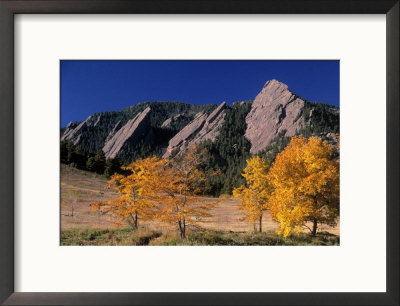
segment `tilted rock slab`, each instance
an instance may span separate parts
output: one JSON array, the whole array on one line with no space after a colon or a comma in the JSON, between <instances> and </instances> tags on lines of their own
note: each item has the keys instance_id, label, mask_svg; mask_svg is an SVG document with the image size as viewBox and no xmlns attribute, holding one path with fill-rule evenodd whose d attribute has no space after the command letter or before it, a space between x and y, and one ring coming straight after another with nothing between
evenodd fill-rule
<instances>
[{"instance_id":1,"label":"tilted rock slab","mask_svg":"<svg viewBox=\"0 0 400 306\"><path fill-rule=\"evenodd\" d=\"M62 141L67 140L71 141L76 145L78 144L81 136L82 131L85 127L93 125L91 123L92 116L89 116L85 121L78 123L70 122L68 125L61 138Z\"/></svg>"},{"instance_id":2,"label":"tilted rock slab","mask_svg":"<svg viewBox=\"0 0 400 306\"><path fill-rule=\"evenodd\" d=\"M255 154L264 149L276 137L282 132L282 135L292 137L304 126L304 120L301 115L305 102L300 98L288 90L288 86L276 80L269 80L264 86L261 92L258 94L253 103L250 111L246 117L246 121L247 127L245 136L251 144L250 153Z\"/></svg>"},{"instance_id":3,"label":"tilted rock slab","mask_svg":"<svg viewBox=\"0 0 400 306\"><path fill-rule=\"evenodd\" d=\"M119 120L114 126L113 128L107 136L105 140L105 143L107 143L115 134L121 127L122 123L121 125L121 120Z\"/></svg>"},{"instance_id":4,"label":"tilted rock slab","mask_svg":"<svg viewBox=\"0 0 400 306\"><path fill-rule=\"evenodd\" d=\"M166 119L162 124L161 127L164 128L170 128L171 126L172 121L175 120L176 120L183 116L182 114L178 114L176 115L171 118Z\"/></svg>"},{"instance_id":5,"label":"tilted rock slab","mask_svg":"<svg viewBox=\"0 0 400 306\"><path fill-rule=\"evenodd\" d=\"M71 135L75 129L79 124L74 122L69 122L69 123L66 128L64 132L61 137L61 140L70 140L71 136Z\"/></svg>"},{"instance_id":6,"label":"tilted rock slab","mask_svg":"<svg viewBox=\"0 0 400 306\"><path fill-rule=\"evenodd\" d=\"M132 119L130 120L109 139L106 143L103 148L106 158L115 158L121 150L124 144L128 141L136 141L140 139L148 133L150 126L150 114L151 110L148 106L146 109L138 114Z\"/></svg>"},{"instance_id":7,"label":"tilted rock slab","mask_svg":"<svg viewBox=\"0 0 400 306\"><path fill-rule=\"evenodd\" d=\"M187 125L170 140L168 147L163 157L166 158L170 157L173 152L177 152L177 154L181 154L188 148L196 144L198 144L206 140L214 141L219 134L219 129L222 125L225 119L225 111L226 103L222 102L209 116L205 113L201 112L196 114L194 120Z\"/></svg>"}]
</instances>

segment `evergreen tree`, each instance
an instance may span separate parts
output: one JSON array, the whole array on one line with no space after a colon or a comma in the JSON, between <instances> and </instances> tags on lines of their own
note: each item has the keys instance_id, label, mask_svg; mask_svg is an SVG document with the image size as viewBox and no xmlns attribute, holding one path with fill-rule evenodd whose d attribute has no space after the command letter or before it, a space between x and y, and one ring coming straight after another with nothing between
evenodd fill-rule
<instances>
[{"instance_id":1,"label":"evergreen tree","mask_svg":"<svg viewBox=\"0 0 400 306\"><path fill-rule=\"evenodd\" d=\"M61 163L65 163L64 164L68 163L68 153L67 142L65 141L61 141L60 146L60 159Z\"/></svg>"},{"instance_id":2,"label":"evergreen tree","mask_svg":"<svg viewBox=\"0 0 400 306\"><path fill-rule=\"evenodd\" d=\"M104 153L102 150L98 150L94 157L95 167L94 171L99 174L104 174L104 173L106 166L106 158Z\"/></svg>"},{"instance_id":3,"label":"evergreen tree","mask_svg":"<svg viewBox=\"0 0 400 306\"><path fill-rule=\"evenodd\" d=\"M121 168L122 164L119 158L115 158L113 159L107 159L106 161L106 165L104 174L108 177L111 177L113 174L118 173L122 173Z\"/></svg>"},{"instance_id":4,"label":"evergreen tree","mask_svg":"<svg viewBox=\"0 0 400 306\"><path fill-rule=\"evenodd\" d=\"M86 157L82 147L78 145L73 150L71 154L71 163L72 163L76 164L79 169L85 169L86 167Z\"/></svg>"},{"instance_id":5,"label":"evergreen tree","mask_svg":"<svg viewBox=\"0 0 400 306\"><path fill-rule=\"evenodd\" d=\"M86 166L87 170L94 172L95 172L96 166L95 158L94 157L90 157L87 159Z\"/></svg>"}]
</instances>

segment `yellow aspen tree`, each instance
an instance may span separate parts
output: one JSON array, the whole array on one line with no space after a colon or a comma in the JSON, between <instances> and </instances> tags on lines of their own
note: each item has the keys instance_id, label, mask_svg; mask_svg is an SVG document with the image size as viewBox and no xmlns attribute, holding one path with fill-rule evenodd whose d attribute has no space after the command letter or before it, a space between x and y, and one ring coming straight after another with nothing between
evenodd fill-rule
<instances>
[{"instance_id":1,"label":"yellow aspen tree","mask_svg":"<svg viewBox=\"0 0 400 306\"><path fill-rule=\"evenodd\" d=\"M202 218L211 216L209 210L216 205L219 201L209 201L197 195L201 192L201 182L205 180L205 174L198 169L206 154L205 150L200 150L196 145L187 150L184 154L172 160L159 160L158 164L159 174L156 176L158 181L155 185L157 189L157 193L159 198L158 205L157 219L161 222L177 225L182 241L186 236L186 230L188 225L192 225L201 220Z\"/></svg>"},{"instance_id":2,"label":"yellow aspen tree","mask_svg":"<svg viewBox=\"0 0 400 306\"><path fill-rule=\"evenodd\" d=\"M268 209L268 200L272 191L269 183L268 182L268 163L258 156L254 156L247 160L247 165L242 175L246 180L245 184L233 190L233 195L237 198L241 199L239 209L245 212L247 220L248 220L254 223L258 222L259 226L259 232L262 232L262 220L263 212Z\"/></svg>"},{"instance_id":3,"label":"yellow aspen tree","mask_svg":"<svg viewBox=\"0 0 400 306\"><path fill-rule=\"evenodd\" d=\"M332 226L336 224L339 213L339 160L333 156L333 146L317 137L312 137L308 139L301 137L293 137L290 143L282 152L278 154L269 172L268 176L274 190L270 199L269 203L271 214L276 221L280 224L278 232L286 237L293 232L300 233L304 228L308 228L313 236L316 236L318 224L326 224ZM309 222L313 225L308 226Z\"/></svg>"},{"instance_id":4,"label":"yellow aspen tree","mask_svg":"<svg viewBox=\"0 0 400 306\"><path fill-rule=\"evenodd\" d=\"M135 229L138 229L138 224L139 216L143 221L147 221L153 218L156 209L154 200L156 197L154 193L154 173L156 173L156 167L159 159L155 157L140 159L128 166L123 168L129 175L115 174L109 179L108 188L112 188L118 192L120 196L114 199L102 202L92 203L92 211L99 211L104 214L109 214L118 220L122 220L126 222Z\"/></svg>"}]
</instances>

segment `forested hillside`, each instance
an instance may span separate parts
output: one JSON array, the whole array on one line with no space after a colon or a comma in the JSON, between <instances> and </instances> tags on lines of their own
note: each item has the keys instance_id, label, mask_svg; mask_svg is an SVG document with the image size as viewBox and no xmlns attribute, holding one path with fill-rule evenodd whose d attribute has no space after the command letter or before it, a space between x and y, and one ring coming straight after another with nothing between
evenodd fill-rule
<instances>
[{"instance_id":1,"label":"forested hillside","mask_svg":"<svg viewBox=\"0 0 400 306\"><path fill-rule=\"evenodd\" d=\"M286 147L292 137L297 135L307 137L316 136L336 145L339 140L339 108L327 104L310 102L290 92L286 85L274 80L267 82L258 96L253 100L232 103L232 105L222 104L197 105L178 102L143 102L119 111L96 113L83 122L74 122L61 129L61 162L82 169L92 171L109 176L115 172L121 172L120 165L127 165L140 158L155 156L173 159L182 154L193 145L198 145L208 151L208 162L202 166L208 174L202 193L215 196L223 194L231 194L233 189L243 184L244 179L241 175L248 159L253 155L259 155L270 163L274 161L276 155Z\"/></svg>"}]
</instances>

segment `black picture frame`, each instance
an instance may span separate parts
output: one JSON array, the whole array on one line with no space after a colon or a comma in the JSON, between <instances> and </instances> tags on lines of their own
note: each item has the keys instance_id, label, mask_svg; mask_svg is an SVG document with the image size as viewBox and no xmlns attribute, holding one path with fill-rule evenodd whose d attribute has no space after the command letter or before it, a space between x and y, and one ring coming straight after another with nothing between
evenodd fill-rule
<instances>
[{"instance_id":1,"label":"black picture frame","mask_svg":"<svg viewBox=\"0 0 400 306\"><path fill-rule=\"evenodd\" d=\"M0 0L0 191L0 301L7 305L189 305L399 305L399 176L399 59L399 15L400 7L399 0L132 0L29 0L25 1L13 0ZM177 293L14 293L14 127L14 14L27 14L88 13L110 14L108 13L164 14L293 14L386 14L386 54L387 84L386 119L387 143L386 151L387 195L386 209L387 231L386 258L387 292L381 293Z\"/></svg>"}]
</instances>

